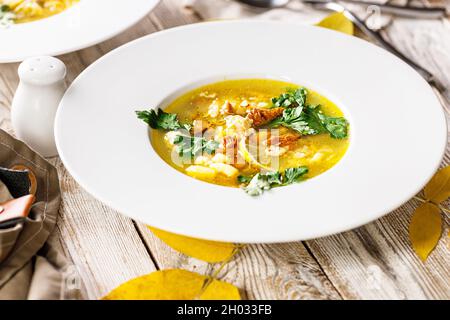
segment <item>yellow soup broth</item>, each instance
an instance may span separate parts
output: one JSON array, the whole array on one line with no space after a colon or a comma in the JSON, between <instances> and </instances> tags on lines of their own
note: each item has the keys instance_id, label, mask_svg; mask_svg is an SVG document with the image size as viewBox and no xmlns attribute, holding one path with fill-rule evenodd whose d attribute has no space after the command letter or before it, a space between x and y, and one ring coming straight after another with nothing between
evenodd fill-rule
<instances>
[{"instance_id":1,"label":"yellow soup broth","mask_svg":"<svg viewBox=\"0 0 450 320\"><path fill-rule=\"evenodd\" d=\"M349 145L348 137L337 139L326 133L311 135L300 135L295 131L287 127L267 128L267 125L255 126L258 120L251 117L252 110L263 114L277 111L272 102L272 98L280 96L288 89L298 89L298 85L280 81L264 79L246 79L219 82L200 87L179 97L164 109L165 112L176 114L181 124L194 124L194 135L202 134L220 143L219 147L213 154L203 153L180 164L180 159L176 160L176 147L170 137L174 133L161 130L151 130L151 140L154 148L164 161L180 172L210 183L232 187L243 185L238 176L253 176L259 172L284 171L288 168L306 166L309 170L304 178L312 178L330 169L343 157ZM343 117L342 111L332 102L314 91L307 89L307 105L319 105L324 114L331 117ZM237 150L228 151L229 140Z\"/></svg>"}]
</instances>

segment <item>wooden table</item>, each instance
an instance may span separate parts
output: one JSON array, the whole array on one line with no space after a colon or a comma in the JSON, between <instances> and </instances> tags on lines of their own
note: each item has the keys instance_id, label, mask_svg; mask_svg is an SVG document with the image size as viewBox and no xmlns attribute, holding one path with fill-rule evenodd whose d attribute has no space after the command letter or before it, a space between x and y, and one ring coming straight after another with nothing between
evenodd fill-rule
<instances>
[{"instance_id":1,"label":"wooden table","mask_svg":"<svg viewBox=\"0 0 450 320\"><path fill-rule=\"evenodd\" d=\"M353 231L310 241L279 244L247 246L220 274L221 278L238 286L241 290L243 298L254 299L450 299L450 249L448 218L445 227L443 239L426 263L422 263L412 251L407 230L411 215L418 202L412 199L405 205L379 220ZM89 299L99 298L126 280L160 269L181 268L207 274L211 271L213 266L178 253L153 236L146 226L107 207L82 190L65 169L60 159L50 159L58 167L63 199L60 216L54 236L76 268L84 284L83 297ZM450 25L448 20L421 21L404 19L396 19L386 31L384 36L409 56L429 69L450 88ZM165 0L160 3L157 8L136 26L115 38L90 48L62 56L68 67L68 82L72 81L86 67L109 51L131 40L162 29L200 21L199 15L182 7L181 0ZM12 134L9 116L9 110L14 92L18 83L17 64L0 65L0 126ZM448 148L444 163L450 164L450 148Z\"/></svg>"}]
</instances>

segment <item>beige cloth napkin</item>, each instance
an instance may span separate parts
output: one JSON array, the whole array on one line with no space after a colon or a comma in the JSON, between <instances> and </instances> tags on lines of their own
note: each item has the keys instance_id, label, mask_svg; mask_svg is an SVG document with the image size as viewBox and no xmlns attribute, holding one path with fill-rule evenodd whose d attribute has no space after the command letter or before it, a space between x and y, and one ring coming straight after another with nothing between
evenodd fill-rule
<instances>
[{"instance_id":1,"label":"beige cloth napkin","mask_svg":"<svg viewBox=\"0 0 450 320\"><path fill-rule=\"evenodd\" d=\"M233 0L185 0L185 6L191 8L205 20L222 19L232 19L241 18L279 20L308 24L313 24L318 22L332 12L317 10L296 0L291 1L286 7L267 10L267 9L254 8L237 2ZM380 29L389 24L391 20L391 16L378 14L371 9L367 9L358 5L345 5L362 19L370 18L366 21L371 28ZM371 0L375 2L383 3L387 0Z\"/></svg>"},{"instance_id":2,"label":"beige cloth napkin","mask_svg":"<svg viewBox=\"0 0 450 320\"><path fill-rule=\"evenodd\" d=\"M54 245L48 242L49 236L55 227L60 203L60 195L59 182L56 169L21 142L11 137L4 131L0 130L0 167L9 168L18 165L27 167L36 177L37 187L35 195L36 199L29 215L24 221L12 226L0 229L0 299L68 299L75 298L79 292L67 285L67 281L73 281L68 276L72 277L72 268L62 253L55 249ZM4 202L13 198L11 188L13 182L4 180L0 182L0 203Z\"/></svg>"}]
</instances>

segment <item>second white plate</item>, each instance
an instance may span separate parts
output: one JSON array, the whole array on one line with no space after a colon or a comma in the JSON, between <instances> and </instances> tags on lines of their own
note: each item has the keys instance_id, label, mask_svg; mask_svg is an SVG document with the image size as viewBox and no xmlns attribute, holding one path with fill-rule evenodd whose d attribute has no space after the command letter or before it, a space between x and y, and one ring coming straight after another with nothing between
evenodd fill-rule
<instances>
[{"instance_id":1,"label":"second white plate","mask_svg":"<svg viewBox=\"0 0 450 320\"><path fill-rule=\"evenodd\" d=\"M2 45L0 52L0 63L14 62L21 61L29 57L45 55L59 55L91 46L114 36L136 23L155 7L159 0L135 0L131 1L115 0L81 0L62 13L49 17L31 22L12 25L7 28L0 28L0 37Z\"/></svg>"}]
</instances>

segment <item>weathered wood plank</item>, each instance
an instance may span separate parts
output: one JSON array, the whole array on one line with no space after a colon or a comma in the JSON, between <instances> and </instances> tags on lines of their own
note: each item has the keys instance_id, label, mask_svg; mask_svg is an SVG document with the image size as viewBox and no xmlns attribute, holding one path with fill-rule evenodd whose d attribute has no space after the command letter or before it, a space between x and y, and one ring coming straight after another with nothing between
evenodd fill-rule
<instances>
[{"instance_id":1,"label":"weathered wood plank","mask_svg":"<svg viewBox=\"0 0 450 320\"><path fill-rule=\"evenodd\" d=\"M62 203L55 236L59 238L66 253L72 260L77 269L85 288L85 298L92 299L98 299L120 284L130 279L156 270L152 260L141 240L132 220L105 206L84 191L67 172L59 159L55 159L51 162L58 168L62 193Z\"/></svg>"},{"instance_id":2,"label":"weathered wood plank","mask_svg":"<svg viewBox=\"0 0 450 320\"><path fill-rule=\"evenodd\" d=\"M240 288L243 298L250 299L340 299L340 297L319 266L301 242L270 245L250 245L245 247L223 270L219 275L220 279L232 283ZM206 274L212 274L213 269L218 267L218 264L212 265L184 255L173 250L151 233L145 225L138 224L139 229L159 268L161 269L180 268Z\"/></svg>"},{"instance_id":3,"label":"weathered wood plank","mask_svg":"<svg viewBox=\"0 0 450 320\"><path fill-rule=\"evenodd\" d=\"M184 5L184 0L164 0L166 1L161 1L157 8L150 14L150 18L155 25L160 30L182 25L199 22L201 21L199 17L192 10L188 10L184 8L183 3Z\"/></svg>"},{"instance_id":4,"label":"weathered wood plank","mask_svg":"<svg viewBox=\"0 0 450 320\"><path fill-rule=\"evenodd\" d=\"M415 200L410 202L382 219L353 231L321 239L310 241L307 244L331 281L343 297L347 299L450 299L450 283L448 277L448 271L450 267L450 258L446 236L448 232L448 226L445 227L443 239L436 249L425 263L421 262L411 249L411 245L408 239L408 226L412 213L418 204Z\"/></svg>"}]
</instances>

